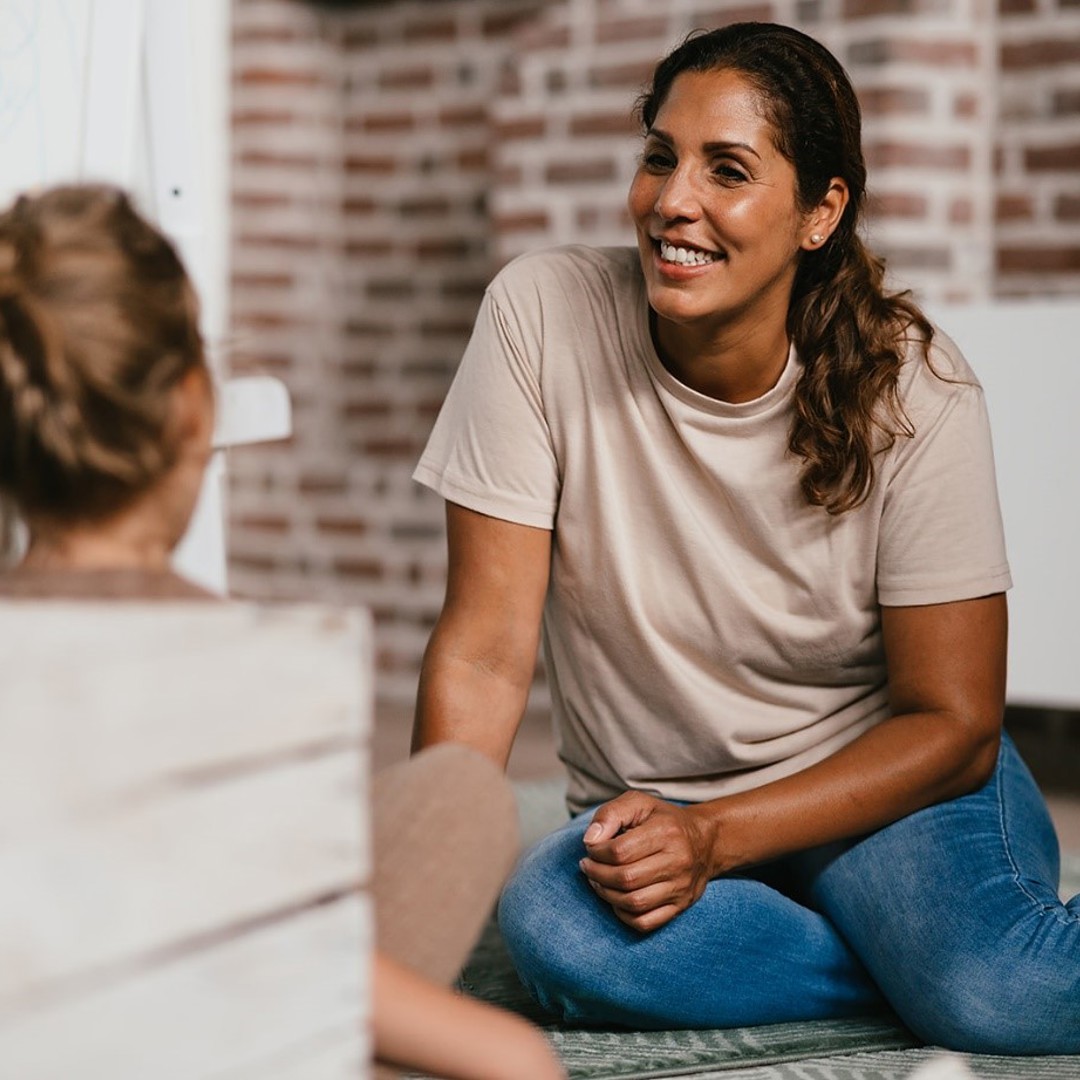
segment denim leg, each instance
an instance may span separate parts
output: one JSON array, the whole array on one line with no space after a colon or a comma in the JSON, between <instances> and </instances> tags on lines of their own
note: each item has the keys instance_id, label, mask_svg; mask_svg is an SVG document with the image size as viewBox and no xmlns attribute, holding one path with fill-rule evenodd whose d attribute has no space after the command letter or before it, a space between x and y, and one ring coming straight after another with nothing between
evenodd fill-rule
<instances>
[{"instance_id":1,"label":"denim leg","mask_svg":"<svg viewBox=\"0 0 1080 1080\"><path fill-rule=\"evenodd\" d=\"M697 904L657 931L643 935L623 925L589 887L577 865L584 852L582 836L593 814L587 811L528 851L503 892L498 915L503 936L521 979L542 1005L572 1021L652 1028L727 1027L858 1014L880 1010L884 1002L857 959L826 919L751 876L730 876L712 881Z\"/></svg>"},{"instance_id":2,"label":"denim leg","mask_svg":"<svg viewBox=\"0 0 1080 1080\"><path fill-rule=\"evenodd\" d=\"M832 845L794 857L807 876L810 901L832 921L859 955L897 1013L923 1040L961 1051L1012 1054L1074 1054L1080 1051L1080 896L1065 905L1058 900L1059 846L1042 797L1010 740L1006 736L992 780L976 793L923 810L855 843Z\"/></svg>"}]
</instances>

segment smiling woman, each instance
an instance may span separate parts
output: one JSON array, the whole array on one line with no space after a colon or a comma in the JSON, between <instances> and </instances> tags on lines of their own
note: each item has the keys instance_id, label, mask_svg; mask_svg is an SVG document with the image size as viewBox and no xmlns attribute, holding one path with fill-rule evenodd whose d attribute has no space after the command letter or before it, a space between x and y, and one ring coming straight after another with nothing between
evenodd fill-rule
<instances>
[{"instance_id":1,"label":"smiling woman","mask_svg":"<svg viewBox=\"0 0 1080 1080\"><path fill-rule=\"evenodd\" d=\"M840 1016L891 1006L920 1037L960 1049L1032 1054L1080 1051L1080 899L1057 900L1057 842L1040 794L1001 728L1005 678L1007 569L983 392L962 356L907 297L883 290L883 266L858 237L866 183L857 100L841 65L821 45L790 27L746 22L692 37L661 62L639 107L645 142L628 201L638 249L566 248L523 256L490 284L469 347L415 476L448 500L448 595L424 659L415 745L459 739L504 763L524 708L541 628L572 820L526 855L500 900L500 924L520 976L538 999L572 1020L656 1028L725 1027Z\"/></svg>"}]
</instances>

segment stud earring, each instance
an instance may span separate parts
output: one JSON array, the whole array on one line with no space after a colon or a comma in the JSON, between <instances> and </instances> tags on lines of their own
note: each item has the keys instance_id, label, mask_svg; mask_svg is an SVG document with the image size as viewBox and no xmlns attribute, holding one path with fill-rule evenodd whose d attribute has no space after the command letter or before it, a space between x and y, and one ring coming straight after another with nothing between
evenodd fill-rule
<instances>
[{"instance_id":1,"label":"stud earring","mask_svg":"<svg viewBox=\"0 0 1080 1080\"><path fill-rule=\"evenodd\" d=\"M820 234L816 233L811 235L810 239L812 243L816 245L821 243L824 241L825 237Z\"/></svg>"}]
</instances>

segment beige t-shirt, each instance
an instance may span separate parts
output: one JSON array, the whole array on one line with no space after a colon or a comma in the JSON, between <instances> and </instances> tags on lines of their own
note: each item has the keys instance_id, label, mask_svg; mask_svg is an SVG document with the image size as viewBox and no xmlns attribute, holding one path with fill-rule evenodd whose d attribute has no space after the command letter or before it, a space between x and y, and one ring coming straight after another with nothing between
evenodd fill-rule
<instances>
[{"instance_id":1,"label":"beige t-shirt","mask_svg":"<svg viewBox=\"0 0 1080 1080\"><path fill-rule=\"evenodd\" d=\"M528 254L506 267L489 286L465 355L414 477L450 501L500 519L554 530L550 586L543 633L560 754L570 771L569 804L578 810L632 788L695 802L761 785L825 758L889 715L879 606L939 603L987 595L1010 587L982 389L951 341L936 336L932 359L940 380L915 351L900 373L901 400L916 431L879 456L875 489L858 509L836 516L807 504L798 484L800 461L786 450L800 364L793 353L776 386L755 401L735 405L708 398L681 384L661 365L650 338L646 293L635 250L574 247Z\"/></svg>"}]
</instances>

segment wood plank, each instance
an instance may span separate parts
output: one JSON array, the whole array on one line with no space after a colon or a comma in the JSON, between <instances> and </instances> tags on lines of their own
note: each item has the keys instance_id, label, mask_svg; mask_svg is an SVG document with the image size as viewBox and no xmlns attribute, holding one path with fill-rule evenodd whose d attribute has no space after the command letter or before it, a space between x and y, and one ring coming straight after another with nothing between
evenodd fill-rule
<instances>
[{"instance_id":1,"label":"wood plank","mask_svg":"<svg viewBox=\"0 0 1080 1080\"><path fill-rule=\"evenodd\" d=\"M0 1057L4 1075L26 1080L182 1080L268 1077L278 1080L332 1080L364 1073L347 1070L370 1055L366 1005L367 967L360 959L371 954L371 915L368 897L355 895L143 973L92 995L34 1010L0 1015Z\"/></svg>"},{"instance_id":2,"label":"wood plank","mask_svg":"<svg viewBox=\"0 0 1080 1080\"><path fill-rule=\"evenodd\" d=\"M136 790L165 777L211 770L367 733L371 726L371 630L367 612L316 607L262 607L248 604L8 602L0 606L0 654L4 659L4 676L0 683L0 780L0 839L19 836L29 823L86 810L131 788Z\"/></svg>"},{"instance_id":3,"label":"wood plank","mask_svg":"<svg viewBox=\"0 0 1080 1080\"><path fill-rule=\"evenodd\" d=\"M55 984L181 945L186 940L225 929L360 883L370 863L367 828L362 826L362 809L368 804L367 776L358 746L317 758L187 788L164 788L142 798L26 831L19 841L0 845L0 1002L50 993Z\"/></svg>"}]
</instances>

